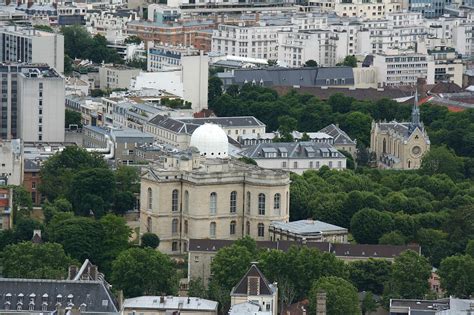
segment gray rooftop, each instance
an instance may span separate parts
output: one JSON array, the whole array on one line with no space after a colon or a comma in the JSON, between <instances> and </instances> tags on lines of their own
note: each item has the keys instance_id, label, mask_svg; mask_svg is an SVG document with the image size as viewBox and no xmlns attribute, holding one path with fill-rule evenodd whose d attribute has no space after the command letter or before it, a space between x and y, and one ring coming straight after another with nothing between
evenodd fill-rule
<instances>
[{"instance_id":1,"label":"gray rooftop","mask_svg":"<svg viewBox=\"0 0 474 315\"><path fill-rule=\"evenodd\" d=\"M350 85L354 84L353 68L347 67L308 68L275 68L253 69L240 69L234 70L234 74L233 83L241 85L248 83L251 83L266 86L295 86L308 87L334 85Z\"/></svg>"},{"instance_id":2,"label":"gray rooftop","mask_svg":"<svg viewBox=\"0 0 474 315\"><path fill-rule=\"evenodd\" d=\"M337 125L331 124L324 128L319 131L320 132L325 133L333 137L334 139L334 144L337 145L347 144L351 144L355 145L356 141L352 140L347 134L346 132L340 129Z\"/></svg>"},{"instance_id":3,"label":"gray rooftop","mask_svg":"<svg viewBox=\"0 0 474 315\"><path fill-rule=\"evenodd\" d=\"M308 158L312 159L317 158L344 158L344 155L338 151L329 143L307 142L276 142L274 143L261 143L244 149L240 154L254 159L279 159L283 158L296 159L304 159ZM265 156L269 153L277 153L276 156Z\"/></svg>"},{"instance_id":4,"label":"gray rooftop","mask_svg":"<svg viewBox=\"0 0 474 315\"><path fill-rule=\"evenodd\" d=\"M289 222L279 221L274 221L270 224L270 228L271 227L292 233L303 235L317 235L326 232L334 232L334 231L347 233L347 229L334 225L320 221L316 220L300 220L298 221Z\"/></svg>"},{"instance_id":5,"label":"gray rooftop","mask_svg":"<svg viewBox=\"0 0 474 315\"><path fill-rule=\"evenodd\" d=\"M165 296L141 296L139 297L125 299L123 305L123 309L139 309L162 310L181 310L186 312L193 311L212 311L217 310L218 302L201 298L191 297Z\"/></svg>"}]
</instances>

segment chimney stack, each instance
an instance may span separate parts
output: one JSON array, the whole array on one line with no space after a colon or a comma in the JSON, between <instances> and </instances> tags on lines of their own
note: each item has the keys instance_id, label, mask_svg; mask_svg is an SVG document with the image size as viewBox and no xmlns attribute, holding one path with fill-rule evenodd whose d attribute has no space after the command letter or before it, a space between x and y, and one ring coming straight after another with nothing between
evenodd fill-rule
<instances>
[{"instance_id":1,"label":"chimney stack","mask_svg":"<svg viewBox=\"0 0 474 315\"><path fill-rule=\"evenodd\" d=\"M68 280L73 280L77 274L78 270L77 271L78 267L74 265L70 265L72 266L69 266L68 275Z\"/></svg>"},{"instance_id":2,"label":"chimney stack","mask_svg":"<svg viewBox=\"0 0 474 315\"><path fill-rule=\"evenodd\" d=\"M326 315L326 301L327 297L325 292L323 291L321 291L316 294L316 315Z\"/></svg>"}]
</instances>

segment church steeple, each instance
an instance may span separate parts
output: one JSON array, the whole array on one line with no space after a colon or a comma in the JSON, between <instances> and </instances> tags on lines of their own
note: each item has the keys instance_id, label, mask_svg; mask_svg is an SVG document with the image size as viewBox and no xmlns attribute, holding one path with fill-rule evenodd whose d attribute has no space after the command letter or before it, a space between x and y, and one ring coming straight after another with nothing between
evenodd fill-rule
<instances>
[{"instance_id":1,"label":"church steeple","mask_svg":"<svg viewBox=\"0 0 474 315\"><path fill-rule=\"evenodd\" d=\"M422 128L422 125L420 119L420 113L418 105L418 92L416 89L414 97L414 102L411 115L410 132L414 131L417 127Z\"/></svg>"}]
</instances>

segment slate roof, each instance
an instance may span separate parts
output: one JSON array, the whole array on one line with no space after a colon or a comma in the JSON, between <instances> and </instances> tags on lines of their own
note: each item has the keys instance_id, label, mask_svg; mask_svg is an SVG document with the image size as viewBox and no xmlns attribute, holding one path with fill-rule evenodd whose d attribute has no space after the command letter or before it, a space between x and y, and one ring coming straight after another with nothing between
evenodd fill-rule
<instances>
[{"instance_id":1,"label":"slate roof","mask_svg":"<svg viewBox=\"0 0 474 315\"><path fill-rule=\"evenodd\" d=\"M87 306L83 314L102 312L108 314L116 314L118 310L112 296L102 281L63 280L27 279L5 278L0 278L0 310L5 310L5 305L10 302L10 309L16 310L19 302L23 299L23 310L29 310L30 301L34 302L34 310L39 313L42 312L43 303L47 303L47 311L51 312L55 310L59 295L63 307L68 305L68 299L72 297L72 302L77 308L83 304Z\"/></svg>"},{"instance_id":2,"label":"slate roof","mask_svg":"<svg viewBox=\"0 0 474 315\"><path fill-rule=\"evenodd\" d=\"M345 156L336 149L330 143L304 142L277 142L273 143L262 143L249 147L241 152L240 154L254 159L279 159L283 158L296 159L301 159L308 158L312 159L317 158L344 158ZM269 152L277 153L275 157L268 157L264 155ZM332 153L327 156L323 156L323 153ZM286 154L286 156L282 156L282 152Z\"/></svg>"},{"instance_id":3,"label":"slate roof","mask_svg":"<svg viewBox=\"0 0 474 315\"><path fill-rule=\"evenodd\" d=\"M357 143L349 137L345 131L344 131L334 124L330 124L319 131L320 132L325 133L333 137L334 140L334 144L338 145L347 144L351 144L355 145Z\"/></svg>"},{"instance_id":4,"label":"slate roof","mask_svg":"<svg viewBox=\"0 0 474 315\"><path fill-rule=\"evenodd\" d=\"M323 252L329 252L334 254L338 257L367 258L393 258L398 256L404 251L410 249L420 254L421 249L419 245L413 244L401 246L393 245L352 244L348 244L321 242L307 242L305 246L312 248L316 248ZM191 252L215 252L224 247L232 245L234 241L230 240L193 239L190 239L188 245L188 250ZM281 240L277 241L257 241L257 247L263 249L276 249L286 251L292 246L301 246L300 242Z\"/></svg>"},{"instance_id":5,"label":"slate roof","mask_svg":"<svg viewBox=\"0 0 474 315\"><path fill-rule=\"evenodd\" d=\"M206 123L213 123L221 126L222 127L243 127L262 126L266 126L261 121L256 118L252 116L228 117L218 117L196 118L173 118L162 115L157 115L151 119L149 123L156 125L169 130L173 132L178 133L192 134L197 127Z\"/></svg>"},{"instance_id":6,"label":"slate roof","mask_svg":"<svg viewBox=\"0 0 474 315\"><path fill-rule=\"evenodd\" d=\"M242 85L246 83L253 83L268 86L293 86L310 87L327 85L325 80L345 79L346 84L353 83L354 77L352 68L346 67L308 68L276 68L254 69L240 69L234 70L234 75L233 82L236 84ZM331 80L331 85L334 83Z\"/></svg>"},{"instance_id":7,"label":"slate roof","mask_svg":"<svg viewBox=\"0 0 474 315\"><path fill-rule=\"evenodd\" d=\"M41 164L42 162L41 160L31 159L25 159L24 162L24 172L39 172L41 168Z\"/></svg>"},{"instance_id":8,"label":"slate roof","mask_svg":"<svg viewBox=\"0 0 474 315\"><path fill-rule=\"evenodd\" d=\"M275 292L275 288L269 282L263 274L255 264L253 264L237 285L233 288L231 292L231 296L236 295L253 295L251 296L260 295L273 295Z\"/></svg>"}]
</instances>

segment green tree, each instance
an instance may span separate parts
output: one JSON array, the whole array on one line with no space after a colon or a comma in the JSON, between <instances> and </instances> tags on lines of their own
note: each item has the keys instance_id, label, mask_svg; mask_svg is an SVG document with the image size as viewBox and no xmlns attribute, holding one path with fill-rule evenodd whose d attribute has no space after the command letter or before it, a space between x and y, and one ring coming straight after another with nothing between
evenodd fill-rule
<instances>
[{"instance_id":1,"label":"green tree","mask_svg":"<svg viewBox=\"0 0 474 315\"><path fill-rule=\"evenodd\" d=\"M360 292L365 291L370 291L374 293L379 295L383 293L384 286L386 282L390 281L391 269L391 263L385 260L375 259L370 259L365 261L356 261L348 263L349 277L350 281L355 285Z\"/></svg>"},{"instance_id":2,"label":"green tree","mask_svg":"<svg viewBox=\"0 0 474 315\"><path fill-rule=\"evenodd\" d=\"M134 207L136 202L136 198L134 194L129 191L119 191L115 193L114 200L114 204L113 209L115 214L121 215L125 214L128 210L133 210Z\"/></svg>"},{"instance_id":3,"label":"green tree","mask_svg":"<svg viewBox=\"0 0 474 315\"><path fill-rule=\"evenodd\" d=\"M450 255L451 251L451 244L447 240L448 234L442 231L434 229L428 229L422 228L417 231L417 240L421 247L422 254L429 259L431 264L435 266L440 266L441 260Z\"/></svg>"},{"instance_id":4,"label":"green tree","mask_svg":"<svg viewBox=\"0 0 474 315\"><path fill-rule=\"evenodd\" d=\"M370 291L365 294L361 304L361 310L363 315L369 314L377 310L377 303L374 298L373 294Z\"/></svg>"},{"instance_id":5,"label":"green tree","mask_svg":"<svg viewBox=\"0 0 474 315\"><path fill-rule=\"evenodd\" d=\"M73 59L71 58L66 54L64 56L64 74L68 75L72 74L73 70L74 70L73 65Z\"/></svg>"},{"instance_id":6,"label":"green tree","mask_svg":"<svg viewBox=\"0 0 474 315\"><path fill-rule=\"evenodd\" d=\"M124 40L125 44L140 44L142 41L143 40L139 37L135 35L130 35L132 36L129 36Z\"/></svg>"},{"instance_id":7,"label":"green tree","mask_svg":"<svg viewBox=\"0 0 474 315\"><path fill-rule=\"evenodd\" d=\"M431 147L430 151L422 158L422 162L420 170L421 174L431 175L440 174L440 173L448 175L452 179L459 179L463 177L463 171L464 167L463 160L455 155L453 151L449 149L445 146L439 147Z\"/></svg>"},{"instance_id":8,"label":"green tree","mask_svg":"<svg viewBox=\"0 0 474 315\"><path fill-rule=\"evenodd\" d=\"M53 33L55 31L48 25L35 25L33 26L35 30L37 30L47 32Z\"/></svg>"},{"instance_id":9,"label":"green tree","mask_svg":"<svg viewBox=\"0 0 474 315\"><path fill-rule=\"evenodd\" d=\"M401 298L422 299L429 290L429 285L428 280L431 274L431 266L426 258L411 250L407 250L397 257L395 258L392 269L392 274L390 284L391 293Z\"/></svg>"},{"instance_id":10,"label":"green tree","mask_svg":"<svg viewBox=\"0 0 474 315\"><path fill-rule=\"evenodd\" d=\"M81 262L86 259L90 259L95 264L100 266L103 260L104 252L104 245L105 235L103 227L101 223L89 218L79 217L75 217L70 213L57 213L52 219L47 228L47 234L50 241L61 244L67 254Z\"/></svg>"},{"instance_id":11,"label":"green tree","mask_svg":"<svg viewBox=\"0 0 474 315\"><path fill-rule=\"evenodd\" d=\"M105 214L112 204L115 194L115 178L113 172L105 168L95 168L78 171L73 177L71 183L69 194L69 199L73 205L75 212L80 215L88 216L92 212L96 217L100 217Z\"/></svg>"},{"instance_id":12,"label":"green tree","mask_svg":"<svg viewBox=\"0 0 474 315\"><path fill-rule=\"evenodd\" d=\"M128 242L131 235L131 230L128 226L126 220L122 217L117 216L112 214L108 214L104 216L99 220L102 227L104 233L104 237L102 245L103 247L102 255L101 259L102 263L101 267L103 272L106 273L111 272L112 262L122 251L126 250L129 246Z\"/></svg>"},{"instance_id":13,"label":"green tree","mask_svg":"<svg viewBox=\"0 0 474 315\"><path fill-rule=\"evenodd\" d=\"M189 282L188 291L188 296L191 297L197 297L205 299L209 298L205 287L204 286L203 281L200 277L195 279L191 279Z\"/></svg>"},{"instance_id":14,"label":"green tree","mask_svg":"<svg viewBox=\"0 0 474 315\"><path fill-rule=\"evenodd\" d=\"M249 157L243 156L241 157L239 157L238 160L246 164L257 165L257 162L253 159Z\"/></svg>"},{"instance_id":15,"label":"green tree","mask_svg":"<svg viewBox=\"0 0 474 315\"><path fill-rule=\"evenodd\" d=\"M267 59L267 63L269 67L273 67L278 65L278 61L277 60L273 60L269 59L268 61Z\"/></svg>"},{"instance_id":16,"label":"green tree","mask_svg":"<svg viewBox=\"0 0 474 315\"><path fill-rule=\"evenodd\" d=\"M71 146L72 147L67 147L62 151L57 153L44 162L41 168L40 175L42 180L39 188L41 192L48 200L52 201L58 197L66 197L71 189L71 185L74 175L79 171L92 168L107 168L107 165L101 156L97 154L90 153L83 149Z\"/></svg>"},{"instance_id":17,"label":"green tree","mask_svg":"<svg viewBox=\"0 0 474 315\"><path fill-rule=\"evenodd\" d=\"M441 263L438 273L440 277L441 287L446 290L448 295L452 295L458 298L468 298L474 294L474 258L469 255L458 255L445 258Z\"/></svg>"},{"instance_id":18,"label":"green tree","mask_svg":"<svg viewBox=\"0 0 474 315\"><path fill-rule=\"evenodd\" d=\"M156 249L159 245L160 244L160 240L158 236L156 234L152 233L144 233L141 237L141 245L144 247L149 247L153 249Z\"/></svg>"},{"instance_id":19,"label":"green tree","mask_svg":"<svg viewBox=\"0 0 474 315\"><path fill-rule=\"evenodd\" d=\"M211 264L211 272L213 275L212 280L229 293L233 286L237 284L247 271L253 258L246 247L237 245L234 245L220 249L217 253Z\"/></svg>"},{"instance_id":20,"label":"green tree","mask_svg":"<svg viewBox=\"0 0 474 315\"><path fill-rule=\"evenodd\" d=\"M122 191L128 191L134 193L140 193L140 176L138 168L124 165L120 165L115 172L115 178L117 185L117 190Z\"/></svg>"},{"instance_id":21,"label":"green tree","mask_svg":"<svg viewBox=\"0 0 474 315\"><path fill-rule=\"evenodd\" d=\"M177 279L175 266L169 257L151 248L131 248L120 253L112 265L112 269L111 282L116 288L123 291L126 297L131 297L145 295L165 295L170 294L172 295L177 293Z\"/></svg>"},{"instance_id":22,"label":"green tree","mask_svg":"<svg viewBox=\"0 0 474 315\"><path fill-rule=\"evenodd\" d=\"M355 111L347 114L344 119L341 123L341 128L347 132L353 139L356 139L366 145L370 144L369 138L370 132L370 126L372 119L369 115L359 112Z\"/></svg>"},{"instance_id":23,"label":"green tree","mask_svg":"<svg viewBox=\"0 0 474 315\"><path fill-rule=\"evenodd\" d=\"M341 278L330 276L328 277L323 277L314 283L311 289L309 297L310 305L310 310L316 310L316 299L317 293L322 291L325 292L327 297L326 304L327 313L333 315L356 315L360 314L359 302L356 288L349 282Z\"/></svg>"},{"instance_id":24,"label":"green tree","mask_svg":"<svg viewBox=\"0 0 474 315\"><path fill-rule=\"evenodd\" d=\"M405 245L406 241L406 239L400 232L396 231L391 231L393 232L389 232L382 235L379 240L379 244L390 245Z\"/></svg>"},{"instance_id":25,"label":"green tree","mask_svg":"<svg viewBox=\"0 0 474 315\"><path fill-rule=\"evenodd\" d=\"M278 118L279 127L278 130L280 133L280 140L283 142L291 142L293 141L293 137L291 134L291 132L296 130L297 126L297 120L289 116L285 115Z\"/></svg>"},{"instance_id":26,"label":"green tree","mask_svg":"<svg viewBox=\"0 0 474 315\"><path fill-rule=\"evenodd\" d=\"M0 259L2 268L2 276L9 278L29 278L44 279L64 279L67 275L68 266L76 263L72 258L66 255L61 245L56 243L34 244L30 242L24 242L16 244L5 246Z\"/></svg>"},{"instance_id":27,"label":"green tree","mask_svg":"<svg viewBox=\"0 0 474 315\"><path fill-rule=\"evenodd\" d=\"M70 125L74 124L80 126L78 127L82 127L81 118L81 114L82 113L67 109L65 111L65 128L69 128Z\"/></svg>"},{"instance_id":28,"label":"green tree","mask_svg":"<svg viewBox=\"0 0 474 315\"><path fill-rule=\"evenodd\" d=\"M352 217L350 227L351 232L354 238L358 243L365 244L376 244L382 235L392 230L392 218L387 214L370 208L366 208L359 211Z\"/></svg>"},{"instance_id":29,"label":"green tree","mask_svg":"<svg viewBox=\"0 0 474 315\"><path fill-rule=\"evenodd\" d=\"M318 64L315 60L309 59L311 60L307 60L304 65L304 67L317 67L318 65Z\"/></svg>"},{"instance_id":30,"label":"green tree","mask_svg":"<svg viewBox=\"0 0 474 315\"><path fill-rule=\"evenodd\" d=\"M342 66L346 66L354 68L357 67L357 58L353 55L349 55L345 57L342 63L338 64L338 65Z\"/></svg>"},{"instance_id":31,"label":"green tree","mask_svg":"<svg viewBox=\"0 0 474 315\"><path fill-rule=\"evenodd\" d=\"M474 240L469 240L466 246L465 254L469 255L474 258Z\"/></svg>"},{"instance_id":32,"label":"green tree","mask_svg":"<svg viewBox=\"0 0 474 315\"><path fill-rule=\"evenodd\" d=\"M208 87L208 98L209 104L213 104L217 99L218 97L222 95L222 88L223 84L221 80L221 79L216 76L212 76L209 78Z\"/></svg>"},{"instance_id":33,"label":"green tree","mask_svg":"<svg viewBox=\"0 0 474 315\"><path fill-rule=\"evenodd\" d=\"M30 241L32 238L34 230L38 229L42 230L43 228L42 224L39 222L33 219L25 217L18 219L14 227L14 234L13 234L15 242L28 241Z\"/></svg>"}]
</instances>

